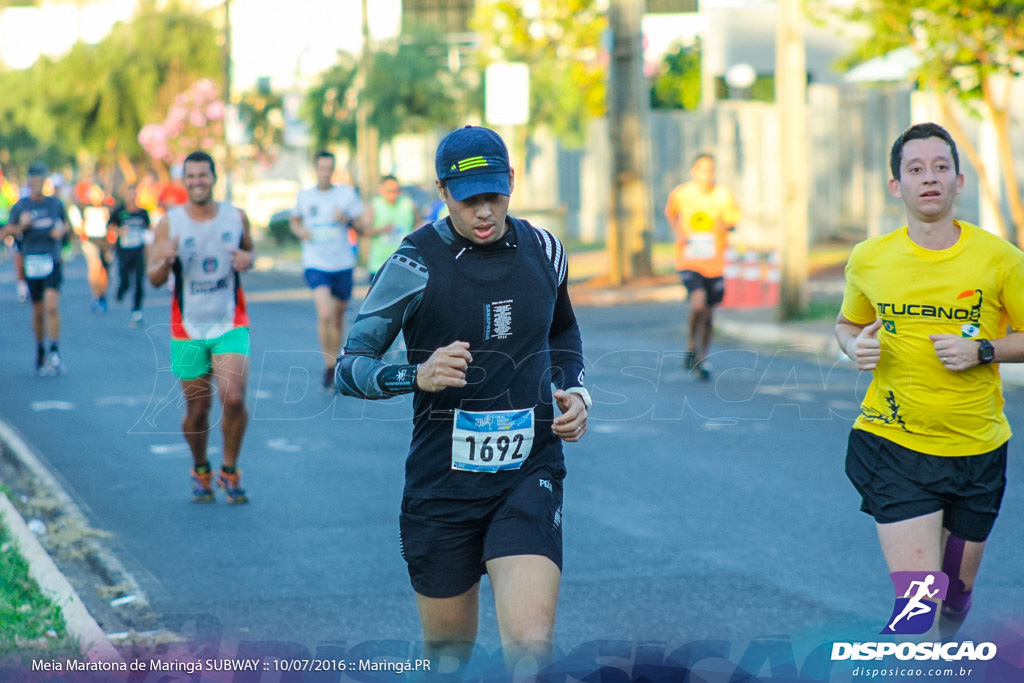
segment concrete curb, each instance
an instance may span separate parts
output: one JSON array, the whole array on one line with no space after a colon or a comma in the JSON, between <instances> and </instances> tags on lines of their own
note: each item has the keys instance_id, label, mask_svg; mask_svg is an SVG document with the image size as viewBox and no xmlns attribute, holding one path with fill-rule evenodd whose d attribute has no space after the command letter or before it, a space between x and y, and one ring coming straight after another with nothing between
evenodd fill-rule
<instances>
[{"instance_id":1,"label":"concrete curb","mask_svg":"<svg viewBox=\"0 0 1024 683\"><path fill-rule=\"evenodd\" d=\"M92 616L54 562L27 526L20 514L6 496L2 496L5 521L13 532L18 529L18 541L22 554L30 568L30 574L39 584L41 590L61 606L69 633L80 640L82 653L92 661L122 661L121 656ZM4 421L0 419L0 439L18 462L34 476L58 503L61 513L83 528L89 528L89 523L83 512L15 430ZM128 593L136 596L138 601L145 602L145 597L132 576L127 572L119 560L95 539L83 540L96 565L111 585L125 586Z\"/></svg>"},{"instance_id":2,"label":"concrete curb","mask_svg":"<svg viewBox=\"0 0 1024 683\"><path fill-rule=\"evenodd\" d=\"M60 607L69 635L78 641L81 653L90 661L122 662L121 656L85 607L76 592L41 545L6 495L0 492L0 518L14 541L18 551L29 567L29 575L36 583L42 593Z\"/></svg>"}]
</instances>

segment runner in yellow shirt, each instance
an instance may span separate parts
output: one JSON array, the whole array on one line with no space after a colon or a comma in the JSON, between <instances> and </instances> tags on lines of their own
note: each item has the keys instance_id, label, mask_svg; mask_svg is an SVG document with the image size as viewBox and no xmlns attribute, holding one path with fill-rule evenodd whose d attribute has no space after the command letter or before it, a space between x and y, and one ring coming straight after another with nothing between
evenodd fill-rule
<instances>
[{"instance_id":1,"label":"runner in yellow shirt","mask_svg":"<svg viewBox=\"0 0 1024 683\"><path fill-rule=\"evenodd\" d=\"M715 161L709 153L701 153L696 158L691 169L692 180L675 188L668 198L665 213L676 234L676 267L687 290L690 308L688 345L685 363L687 369L695 369L703 381L710 380L710 366L706 359L713 332L713 308L723 301L725 253L728 233L734 229L739 219L739 211L732 193L725 187L715 183Z\"/></svg>"},{"instance_id":2,"label":"runner in yellow shirt","mask_svg":"<svg viewBox=\"0 0 1024 683\"><path fill-rule=\"evenodd\" d=\"M839 344L860 369L874 373L850 437L846 463L847 474L863 498L862 510L875 518L881 545L890 571L944 571L951 580L939 623L940 637L951 637L966 616L978 568L1005 489L1007 442L1011 434L1004 410L998 363L1024 361L1024 335L1005 329L1024 330L1024 254L1009 242L953 217L953 203L964 186L955 144L944 128L932 123L911 126L892 147L890 191L907 205L908 224L897 231L857 244L846 267L846 291L835 331Z\"/></svg>"}]
</instances>

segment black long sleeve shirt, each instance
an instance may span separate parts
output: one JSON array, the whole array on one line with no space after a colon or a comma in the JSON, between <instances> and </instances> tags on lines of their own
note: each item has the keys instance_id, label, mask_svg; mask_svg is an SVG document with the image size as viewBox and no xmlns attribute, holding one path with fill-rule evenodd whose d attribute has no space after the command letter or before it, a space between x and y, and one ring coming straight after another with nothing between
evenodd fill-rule
<instances>
[{"instance_id":1,"label":"black long sleeve shirt","mask_svg":"<svg viewBox=\"0 0 1024 683\"><path fill-rule=\"evenodd\" d=\"M401 331L404 323L417 313L429 276L429 271L417 249L406 240L386 263L379 273L361 307L342 352L337 359L336 376L339 389L343 394L368 399L381 399L412 392L415 388L415 367L385 356ZM584 371L581 336L567 288L567 258L562 243L547 231L530 226L549 260L558 284L557 296L549 334L549 343L554 382L562 389L583 385ZM494 259L495 266L507 263L516 250L515 231L508 229L505 238L494 244L482 247L458 235L446 219L432 225L455 258Z\"/></svg>"}]
</instances>

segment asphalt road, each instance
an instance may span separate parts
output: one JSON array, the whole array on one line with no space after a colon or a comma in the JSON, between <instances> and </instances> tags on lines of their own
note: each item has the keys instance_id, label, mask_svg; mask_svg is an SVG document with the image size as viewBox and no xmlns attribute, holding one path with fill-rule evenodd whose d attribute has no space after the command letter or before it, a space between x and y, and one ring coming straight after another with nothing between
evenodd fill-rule
<instances>
[{"instance_id":1,"label":"asphalt road","mask_svg":"<svg viewBox=\"0 0 1024 683\"><path fill-rule=\"evenodd\" d=\"M252 502L245 506L192 504L177 384L168 370L168 292L148 290L145 325L131 330L127 306L114 306L104 315L90 313L81 259L67 267L62 350L68 374L58 378L35 378L28 306L16 303L10 261L0 262L0 416L24 436L98 529L110 533L103 542L137 580L153 613L144 627L184 634L188 649L233 657L256 651L300 655L412 650L420 629L397 538L404 455L411 430L408 399L374 403L320 393L313 304L296 274L256 273L243 276L250 302L253 346L249 398L251 419L240 462ZM727 680L737 661L780 677L808 667L815 647L834 640L873 640L891 611L893 594L870 518L858 511L859 499L843 473L844 444L867 378L833 359L794 348L774 349L720 339L714 348L715 381L701 385L679 367L683 310L679 303L578 309L595 403L586 440L566 447L565 567L555 639L561 652L606 653L636 663L707 641ZM1019 580L1024 552L1024 465L1011 446L1010 481L1001 516L990 541L966 633L1024 632L1024 585ZM483 591L479 662L497 649L498 637L488 591ZM1018 431L1024 426L1024 392L1008 389L1007 413ZM219 463L220 435L211 436L211 461Z\"/></svg>"}]
</instances>

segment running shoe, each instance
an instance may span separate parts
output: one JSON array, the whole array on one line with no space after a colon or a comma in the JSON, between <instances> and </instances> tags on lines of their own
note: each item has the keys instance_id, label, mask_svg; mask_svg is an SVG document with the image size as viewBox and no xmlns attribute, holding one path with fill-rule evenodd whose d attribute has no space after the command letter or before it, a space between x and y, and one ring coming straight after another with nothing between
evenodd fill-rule
<instances>
[{"instance_id":1,"label":"running shoe","mask_svg":"<svg viewBox=\"0 0 1024 683\"><path fill-rule=\"evenodd\" d=\"M143 316L141 311L133 311L131 315L131 319L130 324L131 327L137 327L141 324L143 320Z\"/></svg>"},{"instance_id":2,"label":"running shoe","mask_svg":"<svg viewBox=\"0 0 1024 683\"><path fill-rule=\"evenodd\" d=\"M55 376L64 374L64 368L58 351L55 350L48 352L46 364L50 369L49 375L50 374Z\"/></svg>"},{"instance_id":3,"label":"running shoe","mask_svg":"<svg viewBox=\"0 0 1024 683\"><path fill-rule=\"evenodd\" d=\"M35 366L35 371L38 376L46 376L48 373L48 367L46 363L46 354L42 347L37 350Z\"/></svg>"},{"instance_id":4,"label":"running shoe","mask_svg":"<svg viewBox=\"0 0 1024 683\"><path fill-rule=\"evenodd\" d=\"M247 496L245 490L241 488L240 482L241 474L241 469L232 474L225 473L222 468L218 476L218 484L225 491L227 502L233 504L247 503Z\"/></svg>"},{"instance_id":5,"label":"running shoe","mask_svg":"<svg viewBox=\"0 0 1024 683\"><path fill-rule=\"evenodd\" d=\"M682 365L684 370L689 371L693 371L695 364L695 358L693 350L688 350L683 353L682 358Z\"/></svg>"},{"instance_id":6,"label":"running shoe","mask_svg":"<svg viewBox=\"0 0 1024 683\"><path fill-rule=\"evenodd\" d=\"M16 289L17 299L19 303L25 303L29 296L29 288L27 282L22 280L19 280L16 285Z\"/></svg>"},{"instance_id":7,"label":"running shoe","mask_svg":"<svg viewBox=\"0 0 1024 683\"><path fill-rule=\"evenodd\" d=\"M324 375L322 382L322 389L327 393L332 393L336 390L335 379L335 371L333 367L329 368L325 368Z\"/></svg>"},{"instance_id":8,"label":"running shoe","mask_svg":"<svg viewBox=\"0 0 1024 683\"><path fill-rule=\"evenodd\" d=\"M694 368L700 381L703 382L708 382L711 378L711 368L710 364L706 360L695 363Z\"/></svg>"},{"instance_id":9,"label":"running shoe","mask_svg":"<svg viewBox=\"0 0 1024 683\"><path fill-rule=\"evenodd\" d=\"M214 493L212 485L213 472L210 469L205 472L198 472L194 467L191 471L191 476L193 483L193 501L199 503L207 503L214 501Z\"/></svg>"}]
</instances>

